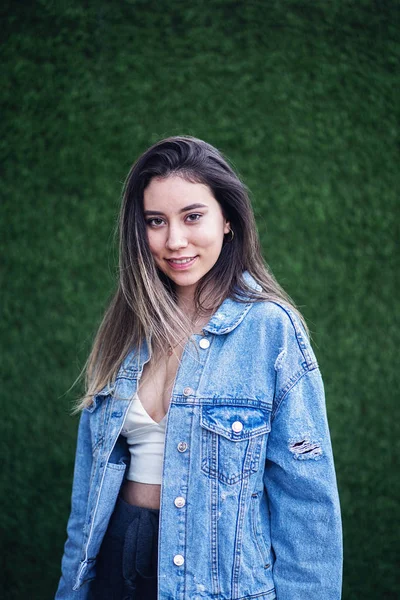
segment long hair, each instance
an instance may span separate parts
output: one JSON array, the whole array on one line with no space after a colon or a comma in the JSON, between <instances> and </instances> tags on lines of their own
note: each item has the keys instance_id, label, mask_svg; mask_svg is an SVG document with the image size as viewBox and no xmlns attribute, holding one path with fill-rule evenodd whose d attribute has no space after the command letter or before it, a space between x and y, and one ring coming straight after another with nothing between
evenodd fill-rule
<instances>
[{"instance_id":1,"label":"long hair","mask_svg":"<svg viewBox=\"0 0 400 600\"><path fill-rule=\"evenodd\" d=\"M119 275L118 288L102 320L86 365L86 392L77 409L87 406L98 391L114 379L121 363L131 349L139 350L143 342L147 342L150 352L170 346L191 336L191 324L176 303L174 284L157 268L148 245L143 205L145 189L154 177L165 178L172 175L181 177L188 181L207 185L220 205L224 217L229 221L232 232L227 235L216 263L197 285L194 298L197 314L206 314L212 307L216 308L228 297L241 301L273 300L282 303L296 312L308 333L306 323L289 296L279 285L262 257L259 239L247 188L221 153L208 143L190 136L174 136L159 141L142 154L133 165L125 181L119 221ZM248 287L243 277L244 271L248 271L262 288L262 292L256 292Z\"/></svg>"}]
</instances>

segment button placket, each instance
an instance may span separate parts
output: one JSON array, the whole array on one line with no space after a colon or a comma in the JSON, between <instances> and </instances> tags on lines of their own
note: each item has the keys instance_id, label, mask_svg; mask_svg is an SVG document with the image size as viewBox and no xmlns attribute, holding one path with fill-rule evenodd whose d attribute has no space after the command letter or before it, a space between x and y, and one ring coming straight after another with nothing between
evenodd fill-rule
<instances>
[{"instance_id":1,"label":"button placket","mask_svg":"<svg viewBox=\"0 0 400 600\"><path fill-rule=\"evenodd\" d=\"M168 570L168 562L172 560L173 565L177 567L174 577L171 577L171 586L175 584L175 578L180 579L186 567L185 546L186 548L187 530L186 513L190 508L187 502L185 490L187 489L189 473L189 460L191 451L197 446L191 437L192 433L193 420L196 416L197 392L202 371L209 356L207 349L212 345L205 332L195 339L199 352L187 352L187 361L183 360L177 375L173 393L177 398L176 405L172 414L170 423L172 423L175 415L180 413L179 428L170 428L169 435L170 442L166 442L165 450L167 460L170 452L179 452L179 456L175 454L175 459L165 461L164 476L176 483L164 490L162 503L167 507L167 513L170 519L170 533L167 540L165 535L160 534L160 567ZM173 440L173 445L169 445Z\"/></svg>"},{"instance_id":2,"label":"button placket","mask_svg":"<svg viewBox=\"0 0 400 600\"><path fill-rule=\"evenodd\" d=\"M173 500L175 507L179 510L186 506L186 499L182 496L176 496ZM181 554L177 554L173 556L173 562L175 566L179 567L183 565L185 561L185 557ZM180 453L185 453L188 449L188 443L182 440L177 443L176 449ZM188 396L195 393L191 387L187 386L183 390L183 395ZM182 517L184 520L184 514L180 513L180 518L177 522L181 522Z\"/></svg>"}]
</instances>

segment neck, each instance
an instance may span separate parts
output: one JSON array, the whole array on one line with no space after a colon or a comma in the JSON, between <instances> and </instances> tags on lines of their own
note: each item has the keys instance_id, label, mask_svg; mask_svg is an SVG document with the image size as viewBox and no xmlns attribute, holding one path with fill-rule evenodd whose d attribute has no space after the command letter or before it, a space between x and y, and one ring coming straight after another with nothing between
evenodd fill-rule
<instances>
[{"instance_id":1,"label":"neck","mask_svg":"<svg viewBox=\"0 0 400 600\"><path fill-rule=\"evenodd\" d=\"M177 292L177 303L179 308L187 315L189 319L195 318L196 314L194 299L194 290L187 288L180 288Z\"/></svg>"},{"instance_id":2,"label":"neck","mask_svg":"<svg viewBox=\"0 0 400 600\"><path fill-rule=\"evenodd\" d=\"M183 300L178 301L178 305L181 310L186 316L190 320L192 333L201 333L203 328L209 321L212 315L212 311L205 312L200 314L196 311L194 306L194 302L186 302Z\"/></svg>"}]
</instances>

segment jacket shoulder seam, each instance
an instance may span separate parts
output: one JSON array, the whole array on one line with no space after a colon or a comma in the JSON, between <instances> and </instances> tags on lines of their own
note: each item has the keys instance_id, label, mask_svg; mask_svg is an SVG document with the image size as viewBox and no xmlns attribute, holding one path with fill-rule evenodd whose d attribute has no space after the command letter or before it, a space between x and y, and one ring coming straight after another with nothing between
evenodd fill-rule
<instances>
[{"instance_id":1,"label":"jacket shoulder seam","mask_svg":"<svg viewBox=\"0 0 400 600\"><path fill-rule=\"evenodd\" d=\"M308 345L304 339L305 333L302 329L292 310L291 310L283 304L280 303L274 300L269 301L283 310L287 315L290 321L295 333L296 341L301 352L304 358L307 368L315 368L315 358L310 351Z\"/></svg>"},{"instance_id":2,"label":"jacket shoulder seam","mask_svg":"<svg viewBox=\"0 0 400 600\"><path fill-rule=\"evenodd\" d=\"M314 360L312 364L303 363L302 368L295 373L288 381L284 387L280 390L278 395L274 398L273 407L271 415L271 421L274 419L278 411L284 400L288 394L298 383L304 376L315 370L319 370L319 364Z\"/></svg>"}]
</instances>

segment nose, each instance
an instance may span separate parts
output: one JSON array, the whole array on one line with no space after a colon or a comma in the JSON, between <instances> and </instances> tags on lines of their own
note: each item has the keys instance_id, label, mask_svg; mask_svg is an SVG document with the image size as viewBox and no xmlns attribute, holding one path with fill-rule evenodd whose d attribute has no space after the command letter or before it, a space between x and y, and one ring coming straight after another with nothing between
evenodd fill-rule
<instances>
[{"instance_id":1,"label":"nose","mask_svg":"<svg viewBox=\"0 0 400 600\"><path fill-rule=\"evenodd\" d=\"M175 226L170 225L168 230L168 234L166 242L166 246L169 250L174 251L178 250L187 246L188 242L184 231L179 226Z\"/></svg>"}]
</instances>

